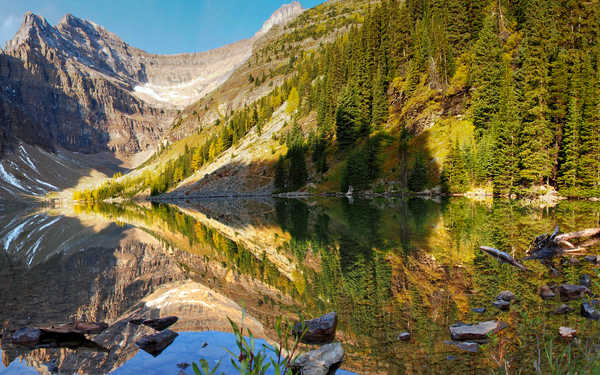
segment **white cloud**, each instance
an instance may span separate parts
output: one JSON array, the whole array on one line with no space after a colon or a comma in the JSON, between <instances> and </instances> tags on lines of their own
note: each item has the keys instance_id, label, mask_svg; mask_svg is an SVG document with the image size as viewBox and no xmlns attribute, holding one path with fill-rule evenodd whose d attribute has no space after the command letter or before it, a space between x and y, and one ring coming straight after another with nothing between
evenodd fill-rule
<instances>
[{"instance_id":1,"label":"white cloud","mask_svg":"<svg viewBox=\"0 0 600 375\"><path fill-rule=\"evenodd\" d=\"M19 27L22 18L13 14L9 14L0 19L0 45L4 46L3 45L14 36Z\"/></svg>"}]
</instances>

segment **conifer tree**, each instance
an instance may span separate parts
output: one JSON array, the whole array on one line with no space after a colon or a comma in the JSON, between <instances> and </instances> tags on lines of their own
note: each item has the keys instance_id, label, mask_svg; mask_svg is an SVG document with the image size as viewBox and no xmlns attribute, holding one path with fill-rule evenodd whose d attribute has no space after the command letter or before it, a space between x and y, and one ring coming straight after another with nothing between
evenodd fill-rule
<instances>
[{"instance_id":1,"label":"conifer tree","mask_svg":"<svg viewBox=\"0 0 600 375\"><path fill-rule=\"evenodd\" d=\"M510 195L512 192L519 178L518 168L519 164L519 152L518 133L520 124L518 115L517 106L510 66L506 63L503 76L504 76L499 105L499 110L493 122L492 128L494 140L494 151L493 184L494 194L503 195Z\"/></svg>"},{"instance_id":2,"label":"conifer tree","mask_svg":"<svg viewBox=\"0 0 600 375\"><path fill-rule=\"evenodd\" d=\"M495 116L498 111L498 101L502 78L502 70L501 43L496 32L498 32L494 17L489 16L485 19L484 24L474 48L474 55L471 67L471 83L473 88L472 101L472 110L473 122L478 136L481 136L485 130L489 128L490 120Z\"/></svg>"},{"instance_id":3,"label":"conifer tree","mask_svg":"<svg viewBox=\"0 0 600 375\"><path fill-rule=\"evenodd\" d=\"M353 143L359 130L361 125L360 112L357 102L355 87L347 86L341 96L336 113L336 133L337 141L340 146L345 147Z\"/></svg>"},{"instance_id":4,"label":"conifer tree","mask_svg":"<svg viewBox=\"0 0 600 375\"><path fill-rule=\"evenodd\" d=\"M375 82L373 88L373 106L372 121L371 121L373 129L380 127L387 121L388 113L388 103L387 96L385 90L383 70L382 70L381 65L378 69Z\"/></svg>"},{"instance_id":5,"label":"conifer tree","mask_svg":"<svg viewBox=\"0 0 600 375\"><path fill-rule=\"evenodd\" d=\"M564 126L564 135L561 153L561 161L559 178L558 182L560 188L572 188L576 186L577 182L580 143L579 132L581 125L581 115L577 99L575 95L571 95L568 107L568 116L567 121Z\"/></svg>"}]
</instances>

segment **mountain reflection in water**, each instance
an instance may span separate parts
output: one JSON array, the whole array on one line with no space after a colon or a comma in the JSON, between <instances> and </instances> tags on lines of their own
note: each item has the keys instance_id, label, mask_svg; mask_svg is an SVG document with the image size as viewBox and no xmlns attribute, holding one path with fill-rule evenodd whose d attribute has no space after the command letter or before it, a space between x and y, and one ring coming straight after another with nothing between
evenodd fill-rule
<instances>
[{"instance_id":1,"label":"mountain reflection in water","mask_svg":"<svg viewBox=\"0 0 600 375\"><path fill-rule=\"evenodd\" d=\"M457 198L440 203L419 199L353 200L338 199L292 200L231 200L180 201L176 204L96 203L49 211L7 212L0 216L0 238L5 250L0 260L0 317L3 327L1 374L30 369L43 373L55 368L61 373L178 373L177 364L205 358L215 360L226 353L218 347L231 345L232 335L215 331L230 331L227 316L239 322L245 309L245 324L256 336L274 342L273 326L278 315L314 317L333 310L339 312L338 339L343 342L347 357L342 368L359 373L452 373L495 368L499 351L526 374L534 371L531 364L537 357L537 343L556 339L559 325L577 327L582 344L571 348L575 354L598 343L600 331L596 323L574 313L566 316L546 315L559 301L542 301L537 294L542 284L570 282L577 285L580 274L588 273L597 281L598 269L591 263L557 259L558 278L537 262L528 262L529 274L497 261L476 249L481 245L493 246L522 258L531 239L559 224L562 232L600 225L600 204L588 202L562 202L554 208L532 208L511 201L477 202ZM109 349L109 353L66 349L44 349L28 350L10 345L6 340L13 329L67 322L76 319L108 322L112 327L91 339ZM477 353L468 353L443 342L449 339L448 326L458 321L471 322L500 319L510 326ZM138 349L134 342L149 331L126 323L132 317L156 318L175 314L180 320L171 328L181 335L156 359ZM511 290L519 297L508 312L498 311L490 304L501 290ZM398 333L408 330L413 334L410 342L398 342ZM560 353L568 344L555 340L552 350ZM486 307L484 314L473 313L473 307ZM578 301L568 302L578 310ZM591 290L599 294L597 282Z\"/></svg>"}]
</instances>

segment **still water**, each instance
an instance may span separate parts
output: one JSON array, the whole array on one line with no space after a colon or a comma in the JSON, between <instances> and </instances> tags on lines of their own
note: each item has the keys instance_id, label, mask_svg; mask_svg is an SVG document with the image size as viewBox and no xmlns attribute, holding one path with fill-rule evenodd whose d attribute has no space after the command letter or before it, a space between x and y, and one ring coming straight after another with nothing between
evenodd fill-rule
<instances>
[{"instance_id":1,"label":"still water","mask_svg":"<svg viewBox=\"0 0 600 375\"><path fill-rule=\"evenodd\" d=\"M592 277L592 292L600 295L599 268L580 257L554 259L554 271L537 261L526 261L529 272L504 264L477 250L480 245L494 246L521 259L533 238L558 226L564 232L600 226L600 203L568 201L547 209L501 200L477 202L459 198L441 202L417 199L348 200L342 199L280 200L226 200L182 201L171 204L130 203L81 205L61 209L6 211L0 215L0 241L5 249L0 256L0 321L3 333L1 374L26 373L141 374L193 374L186 365L205 357L210 363L228 357L223 347L235 348L228 317L248 328L265 343L275 342L274 323L279 316L312 318L333 310L339 314L337 337L347 353L342 369L360 374L484 373L536 374L535 361L543 373L572 362L589 372L600 370L596 349L600 342L600 323L579 316L580 300L566 303L576 311L565 315L550 314L561 302L557 299L544 301L537 294L543 284L577 283L584 272ZM52 348L29 350L9 344L6 339L12 330L68 322L74 319L108 322L109 329L91 339L107 350ZM156 359L138 349L134 342L149 332L125 322L132 317L160 317L174 314L180 319L172 328L180 336ZM449 326L458 322L474 323L489 320L501 320L509 325L473 354L447 344ZM501 311L491 305L499 291L511 290L517 297L508 311ZM576 328L578 339L569 343L558 338L559 326ZM397 338L402 331L411 331L411 341L403 342ZM600 254L600 248L591 248L592 254ZM471 311L484 306L483 314Z\"/></svg>"}]
</instances>

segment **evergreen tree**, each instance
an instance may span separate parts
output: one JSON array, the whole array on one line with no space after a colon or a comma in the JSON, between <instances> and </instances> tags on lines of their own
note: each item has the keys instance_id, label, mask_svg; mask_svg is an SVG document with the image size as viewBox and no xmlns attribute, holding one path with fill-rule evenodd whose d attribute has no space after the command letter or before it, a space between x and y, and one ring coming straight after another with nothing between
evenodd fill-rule
<instances>
[{"instance_id":1,"label":"evergreen tree","mask_svg":"<svg viewBox=\"0 0 600 375\"><path fill-rule=\"evenodd\" d=\"M280 157L277 162L275 168L275 177L274 184L276 191L281 192L285 191L286 189L286 174L285 161L283 157Z\"/></svg>"},{"instance_id":2,"label":"evergreen tree","mask_svg":"<svg viewBox=\"0 0 600 375\"><path fill-rule=\"evenodd\" d=\"M561 163L558 183L560 188L572 188L576 186L577 182L580 143L579 132L581 125L581 115L576 96L572 95L569 101L568 110L568 116L567 121L564 127L564 133L563 144L561 152Z\"/></svg>"},{"instance_id":3,"label":"evergreen tree","mask_svg":"<svg viewBox=\"0 0 600 375\"><path fill-rule=\"evenodd\" d=\"M504 70L504 80L499 105L499 111L493 122L494 152L493 184L494 194L505 195L511 194L519 178L519 145L518 141L519 119L517 110L517 106L510 66L507 64Z\"/></svg>"},{"instance_id":4,"label":"evergreen tree","mask_svg":"<svg viewBox=\"0 0 600 375\"><path fill-rule=\"evenodd\" d=\"M343 147L347 146L353 143L361 126L360 116L360 110L357 104L356 93L354 88L350 86L347 86L341 96L336 113L336 136L338 144Z\"/></svg>"},{"instance_id":5,"label":"evergreen tree","mask_svg":"<svg viewBox=\"0 0 600 375\"><path fill-rule=\"evenodd\" d=\"M388 103L387 96L385 91L384 78L383 72L381 67L379 67L377 73L375 82L373 88L373 108L372 119L371 124L373 129L380 127L387 122L388 114Z\"/></svg>"},{"instance_id":6,"label":"evergreen tree","mask_svg":"<svg viewBox=\"0 0 600 375\"><path fill-rule=\"evenodd\" d=\"M497 34L498 32L494 17L490 16L485 19L484 24L474 48L474 55L471 67L471 83L473 88L472 101L472 110L473 122L478 136L481 136L485 130L489 128L490 120L495 116L498 111L498 99L500 95L500 91L502 78L502 56L501 43Z\"/></svg>"},{"instance_id":7,"label":"evergreen tree","mask_svg":"<svg viewBox=\"0 0 600 375\"><path fill-rule=\"evenodd\" d=\"M422 191L425 187L427 183L427 178L428 170L426 165L421 154L417 154L415 160L411 173L408 179L408 187L411 191L416 192Z\"/></svg>"}]
</instances>

